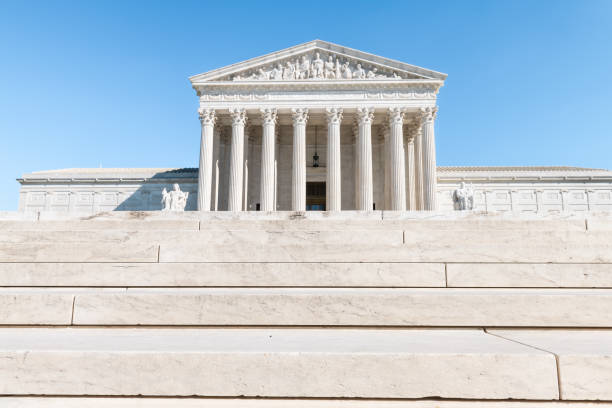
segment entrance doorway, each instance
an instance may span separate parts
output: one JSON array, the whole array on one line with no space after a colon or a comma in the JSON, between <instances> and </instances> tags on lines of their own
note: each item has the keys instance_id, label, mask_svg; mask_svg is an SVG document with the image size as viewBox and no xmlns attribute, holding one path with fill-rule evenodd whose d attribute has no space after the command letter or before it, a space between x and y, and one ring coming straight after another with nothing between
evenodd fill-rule
<instances>
[{"instance_id":1,"label":"entrance doorway","mask_svg":"<svg viewBox=\"0 0 612 408\"><path fill-rule=\"evenodd\" d=\"M326 182L306 182L306 211L325 211L326 205Z\"/></svg>"}]
</instances>

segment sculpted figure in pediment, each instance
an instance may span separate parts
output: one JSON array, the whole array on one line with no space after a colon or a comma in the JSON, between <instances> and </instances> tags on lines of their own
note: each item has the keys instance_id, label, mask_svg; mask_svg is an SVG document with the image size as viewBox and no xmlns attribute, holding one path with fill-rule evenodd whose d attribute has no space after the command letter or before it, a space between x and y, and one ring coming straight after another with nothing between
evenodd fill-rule
<instances>
[{"instance_id":1,"label":"sculpted figure in pediment","mask_svg":"<svg viewBox=\"0 0 612 408\"><path fill-rule=\"evenodd\" d=\"M349 64L350 63L346 62L342 65L342 78L345 79L352 79L352 72L349 66Z\"/></svg>"},{"instance_id":2,"label":"sculpted figure in pediment","mask_svg":"<svg viewBox=\"0 0 612 408\"><path fill-rule=\"evenodd\" d=\"M283 80L291 80L295 79L295 71L294 67L290 61L287 61L286 65L283 70L283 75L282 73Z\"/></svg>"},{"instance_id":3,"label":"sculpted figure in pediment","mask_svg":"<svg viewBox=\"0 0 612 408\"><path fill-rule=\"evenodd\" d=\"M279 62L276 67L273 68L270 74L270 79L275 80L282 80L283 78L283 68L281 64Z\"/></svg>"},{"instance_id":4,"label":"sculpted figure in pediment","mask_svg":"<svg viewBox=\"0 0 612 408\"><path fill-rule=\"evenodd\" d=\"M302 58L302 61L299 66L300 70L300 75L299 79L308 79L310 75L310 61L305 54Z\"/></svg>"},{"instance_id":5,"label":"sculpted figure in pediment","mask_svg":"<svg viewBox=\"0 0 612 408\"><path fill-rule=\"evenodd\" d=\"M367 74L367 78L372 79L377 77L376 71L377 73L377 68L375 67L373 67L371 71L370 69Z\"/></svg>"},{"instance_id":6,"label":"sculpted figure in pediment","mask_svg":"<svg viewBox=\"0 0 612 408\"><path fill-rule=\"evenodd\" d=\"M320 54L318 52L315 54L315 58L312 63L312 77L317 79L321 79L324 78L324 61L320 58Z\"/></svg>"},{"instance_id":7,"label":"sculpted figure in pediment","mask_svg":"<svg viewBox=\"0 0 612 408\"><path fill-rule=\"evenodd\" d=\"M268 73L263 70L263 68L259 68L257 72L257 79L260 80L265 80L269 79Z\"/></svg>"},{"instance_id":8,"label":"sculpted figure in pediment","mask_svg":"<svg viewBox=\"0 0 612 408\"><path fill-rule=\"evenodd\" d=\"M353 78L361 79L365 79L366 78L366 74L365 70L361 67L361 64L357 64L355 71L353 73Z\"/></svg>"},{"instance_id":9,"label":"sculpted figure in pediment","mask_svg":"<svg viewBox=\"0 0 612 408\"><path fill-rule=\"evenodd\" d=\"M325 62L325 78L328 79L335 79L336 77L336 65L333 59L333 55L329 55L328 59L329 60Z\"/></svg>"}]
</instances>

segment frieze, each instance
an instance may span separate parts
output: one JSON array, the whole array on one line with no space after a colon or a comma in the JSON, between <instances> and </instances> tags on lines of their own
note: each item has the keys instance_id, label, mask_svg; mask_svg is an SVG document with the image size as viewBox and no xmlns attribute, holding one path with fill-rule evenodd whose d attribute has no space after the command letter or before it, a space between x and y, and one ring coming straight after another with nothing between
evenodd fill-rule
<instances>
[{"instance_id":1,"label":"frieze","mask_svg":"<svg viewBox=\"0 0 612 408\"><path fill-rule=\"evenodd\" d=\"M322 92L315 92L306 89L289 92L264 92L260 91L252 92L248 92L229 90L225 92L209 91L200 92L200 100L214 102L219 101L257 101L280 100L327 100L331 99L340 100L362 100L366 99L383 100L390 100L399 99L404 100L435 99L437 94L437 88L431 87L426 88L422 87L414 87L417 89L400 91L383 91L341 90Z\"/></svg>"}]
</instances>

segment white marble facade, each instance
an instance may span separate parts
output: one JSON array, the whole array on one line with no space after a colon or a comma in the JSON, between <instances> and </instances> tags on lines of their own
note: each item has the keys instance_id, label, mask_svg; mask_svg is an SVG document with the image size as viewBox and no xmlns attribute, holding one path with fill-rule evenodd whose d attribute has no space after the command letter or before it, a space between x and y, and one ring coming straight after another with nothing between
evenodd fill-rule
<instances>
[{"instance_id":1,"label":"white marble facade","mask_svg":"<svg viewBox=\"0 0 612 408\"><path fill-rule=\"evenodd\" d=\"M191 77L190 81L198 96L201 128L199 169L71 169L30 173L21 177L20 210L86 213L120 210L161 210L162 189L170 190L175 182L189 194L185 210L218 211L298 211L317 208L308 192L308 183L324 183L324 205L326 210L459 210L454 191L464 182L474 190L473 210L528 212L612 211L612 172L604 170L544 167L492 168L438 168L436 164L434 126L437 110L436 97L447 75L315 39L311 42ZM319 156L318 167L314 166L314 154Z\"/></svg>"}]
</instances>

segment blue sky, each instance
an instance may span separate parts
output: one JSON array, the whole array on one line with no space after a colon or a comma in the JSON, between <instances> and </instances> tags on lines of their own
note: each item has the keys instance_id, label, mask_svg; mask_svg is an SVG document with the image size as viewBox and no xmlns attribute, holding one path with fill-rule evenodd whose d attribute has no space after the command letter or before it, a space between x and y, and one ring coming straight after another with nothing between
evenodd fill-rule
<instances>
[{"instance_id":1,"label":"blue sky","mask_svg":"<svg viewBox=\"0 0 612 408\"><path fill-rule=\"evenodd\" d=\"M104 1L61 2L4 0L0 7L0 210L16 210L18 201L17 177L26 172L49 169L83 167L197 167L199 143L197 99L187 80L189 76L318 38L449 74L446 84L440 91L436 134L439 165L567 165L612 169L612 0L552 1L395 1L210 2Z\"/></svg>"}]
</instances>

